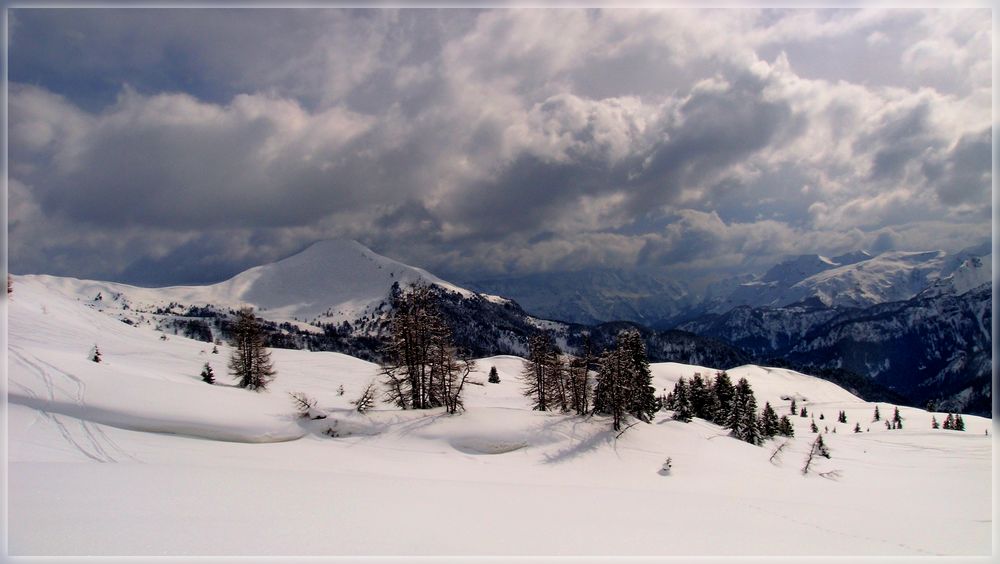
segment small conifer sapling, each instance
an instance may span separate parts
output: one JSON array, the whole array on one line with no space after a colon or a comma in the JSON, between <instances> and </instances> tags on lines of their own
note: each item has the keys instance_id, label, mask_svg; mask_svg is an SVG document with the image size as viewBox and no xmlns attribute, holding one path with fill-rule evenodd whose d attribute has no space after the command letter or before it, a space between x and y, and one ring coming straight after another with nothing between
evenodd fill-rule
<instances>
[{"instance_id":1,"label":"small conifer sapling","mask_svg":"<svg viewBox=\"0 0 1000 564\"><path fill-rule=\"evenodd\" d=\"M214 384L215 380L214 373L212 368L207 361L204 365L200 375L203 382L210 384Z\"/></svg>"},{"instance_id":2,"label":"small conifer sapling","mask_svg":"<svg viewBox=\"0 0 1000 564\"><path fill-rule=\"evenodd\" d=\"M943 429L948 430L954 430L954 415L949 412L942 426Z\"/></svg>"}]
</instances>

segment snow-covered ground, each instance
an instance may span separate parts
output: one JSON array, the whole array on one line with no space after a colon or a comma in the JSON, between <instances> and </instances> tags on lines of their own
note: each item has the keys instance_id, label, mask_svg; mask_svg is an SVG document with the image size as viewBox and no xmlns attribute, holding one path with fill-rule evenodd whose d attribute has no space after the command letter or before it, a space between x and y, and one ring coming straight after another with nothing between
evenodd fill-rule
<instances>
[{"instance_id":1,"label":"snow-covered ground","mask_svg":"<svg viewBox=\"0 0 1000 564\"><path fill-rule=\"evenodd\" d=\"M931 430L931 413L903 407L904 429L891 431L871 420L874 407L830 383L791 371L748 366L729 371L733 381L747 377L761 406L767 401L784 415L793 396L815 416L832 454L806 476L800 470L812 439L808 418L792 417L797 436L771 461L779 440L757 447L732 439L719 427L699 420L679 424L662 411L652 424L638 424L616 439L607 420L530 411L517 378L522 362L517 356L480 359L476 385L468 388L465 413L398 411L383 405L364 416L353 412L350 403L377 374L376 365L335 353L273 350L278 376L265 393L235 389L225 373L229 349L171 335L166 341L148 326L129 326L36 278L16 280L9 311L6 506L10 555L494 555L872 555L876 556L991 555L992 546L992 421L966 416L966 432ZM713 369L668 363L653 365L656 389L669 391L680 376L713 375ZM288 392L303 392L315 398L326 419L310 420L297 417ZM219 382L212 387L199 380L204 362L212 364ZM105 361L95 364L86 358L96 343ZM501 384L485 384L490 367L497 366ZM674 462L669 476L659 471L667 456ZM882 418L891 417L893 405L879 404ZM847 411L848 424L835 422L839 410ZM856 421L866 431L852 434Z\"/></svg>"}]
</instances>

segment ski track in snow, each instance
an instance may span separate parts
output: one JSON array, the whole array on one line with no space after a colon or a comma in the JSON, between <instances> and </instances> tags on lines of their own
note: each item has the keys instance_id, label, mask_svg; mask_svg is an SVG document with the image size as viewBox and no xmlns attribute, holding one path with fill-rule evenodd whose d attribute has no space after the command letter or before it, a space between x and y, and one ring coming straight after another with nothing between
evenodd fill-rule
<instances>
[{"instance_id":1,"label":"ski track in snow","mask_svg":"<svg viewBox=\"0 0 1000 564\"><path fill-rule=\"evenodd\" d=\"M60 434L69 444L86 457L101 463L113 463L119 461L107 450L112 449L119 455L135 461L140 460L126 451L105 433L101 426L81 418L64 417L78 423L85 440L79 440L59 415L40 408L39 413L52 422L57 428ZM85 406L84 400L86 385L81 379L27 353L16 346L10 344L9 349L14 359L38 375L46 388L48 400L53 402L57 400L56 395L57 390L72 399L82 410ZM50 368L54 373L75 384L75 392L71 393L60 387L53 380L52 373L46 367ZM39 402L45 402L35 391L14 380L8 380L10 384L17 386L26 394ZM84 447L84 442L89 443L90 449ZM15 399L12 403L18 403Z\"/></svg>"}]
</instances>

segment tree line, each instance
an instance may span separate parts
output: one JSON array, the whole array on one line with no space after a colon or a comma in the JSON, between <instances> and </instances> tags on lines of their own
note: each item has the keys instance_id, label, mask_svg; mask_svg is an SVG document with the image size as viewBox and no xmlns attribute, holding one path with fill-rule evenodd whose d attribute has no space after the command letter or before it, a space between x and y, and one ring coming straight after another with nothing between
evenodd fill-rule
<instances>
[{"instance_id":1,"label":"tree line","mask_svg":"<svg viewBox=\"0 0 1000 564\"><path fill-rule=\"evenodd\" d=\"M756 398L746 377L733 384L726 371L718 371L713 380L696 373L689 381L682 376L669 394L657 398L643 338L635 329L620 330L612 346L596 356L589 340L585 338L578 355L563 354L551 333L539 332L528 341L528 352L520 377L523 394L530 399L533 410L609 416L616 432L631 420L650 423L659 409L673 410L673 419L686 422L696 417L726 427L734 437L754 445L777 436L794 437L794 429L787 415L778 416L768 401L758 414ZM477 365L455 345L452 333L438 307L436 295L428 285L416 285L404 290L395 284L391 296L392 311L380 369L384 400L402 409L426 409L442 407L452 415L464 409L462 394L468 385L483 385L469 378ZM233 348L228 367L239 388L265 390L276 374L263 327L249 307L236 312L231 341ZM961 415L949 414L942 427L946 429L965 430ZM901 430L903 421L897 406L886 427ZM216 381L211 367L205 362L201 380L211 384ZM374 389L371 385L359 405L372 406ZM490 382L500 382L494 366L490 372ZM846 423L846 413L840 410L836 421ZM796 401L791 399L791 414L797 414ZM100 352L91 352L92 360L100 362ZM882 419L876 404L873 421ZM798 413L806 418L806 406ZM940 428L933 417L932 428ZM860 424L855 424L854 432L860 432Z\"/></svg>"},{"instance_id":2,"label":"tree line","mask_svg":"<svg viewBox=\"0 0 1000 564\"><path fill-rule=\"evenodd\" d=\"M663 400L663 406L674 412L673 419L688 422L695 417L709 421L729 429L732 436L749 443L759 445L766 439L780 435L790 437L794 436L794 429L788 417L784 415L779 418L768 401L757 415L757 402L751 384L743 377L734 386L726 371L718 371L713 380L704 378L697 372L689 383L683 376L679 379L674 388Z\"/></svg>"}]
</instances>

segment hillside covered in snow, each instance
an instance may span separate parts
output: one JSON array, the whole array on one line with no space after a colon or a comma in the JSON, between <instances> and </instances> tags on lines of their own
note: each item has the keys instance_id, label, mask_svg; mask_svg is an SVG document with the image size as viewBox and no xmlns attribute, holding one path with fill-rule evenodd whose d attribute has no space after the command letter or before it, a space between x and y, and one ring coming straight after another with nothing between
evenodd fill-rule
<instances>
[{"instance_id":1,"label":"hillside covered in snow","mask_svg":"<svg viewBox=\"0 0 1000 564\"><path fill-rule=\"evenodd\" d=\"M146 288L117 283L38 275L15 276L15 285L42 288L73 299L128 324L152 327L168 334L177 334L210 342L230 339L232 314L247 305L268 322L268 342L275 347L343 352L370 360L379 360L394 295L417 282L432 287L459 346L472 355L526 354L528 338L542 330L552 331L563 348L574 349L581 345L585 336L599 342L611 341L623 325L619 324L582 325L542 319L529 314L518 303L499 296L473 292L443 280L423 270L380 255L353 241L331 240L317 242L301 252L274 263L254 267L220 283L210 285ZM652 359L716 364L727 368L746 362L749 358L737 349L717 340L678 331L655 331L640 327Z\"/></svg>"},{"instance_id":2,"label":"hillside covered in snow","mask_svg":"<svg viewBox=\"0 0 1000 564\"><path fill-rule=\"evenodd\" d=\"M724 313L737 306L782 307L813 299L829 307L865 308L885 303L908 300L931 288L937 288L936 294L947 292L961 294L991 281L991 254L989 245L985 244L953 253L938 251L914 252L894 251L873 255L863 250L831 258L818 255L805 255L794 257L776 265L760 276L749 279L736 279L720 283L704 307L710 313Z\"/></svg>"},{"instance_id":3,"label":"hillside covered in snow","mask_svg":"<svg viewBox=\"0 0 1000 564\"><path fill-rule=\"evenodd\" d=\"M487 555L752 555L985 556L991 554L992 421L967 415L965 432L930 428L948 415L901 406L903 429L891 430L872 420L876 406L886 418L894 406L868 403L829 382L789 370L747 365L727 371L734 381L747 378L761 408L766 401L785 416L793 399L813 416L791 418L795 436L754 446L730 437L725 429L706 421L678 422L665 410L617 435L606 417L532 411L518 379L524 360L510 355L480 358L462 413L449 416L439 409L401 411L381 402L363 415L350 403L379 375L378 365L334 352L273 349L276 378L265 392L236 389L225 372L230 348L156 330L155 324L122 322L121 309L96 307L91 290L112 301L120 287L73 288L18 276L8 300L8 544L11 556ZM715 367L660 362L652 366L654 387L664 394L682 377L715 375ZM832 454L802 474L816 422ZM327 306L254 302L293 317ZM288 393L301 392L317 400L310 417L300 417ZM239 287L240 300L251 298L267 272ZM216 385L204 384L198 375L207 362L217 373ZM486 383L489 368L496 367L500 383ZM95 344L103 354L100 364L88 359ZM389 268L393 278L410 274ZM836 422L842 410L848 423Z\"/></svg>"}]
</instances>

